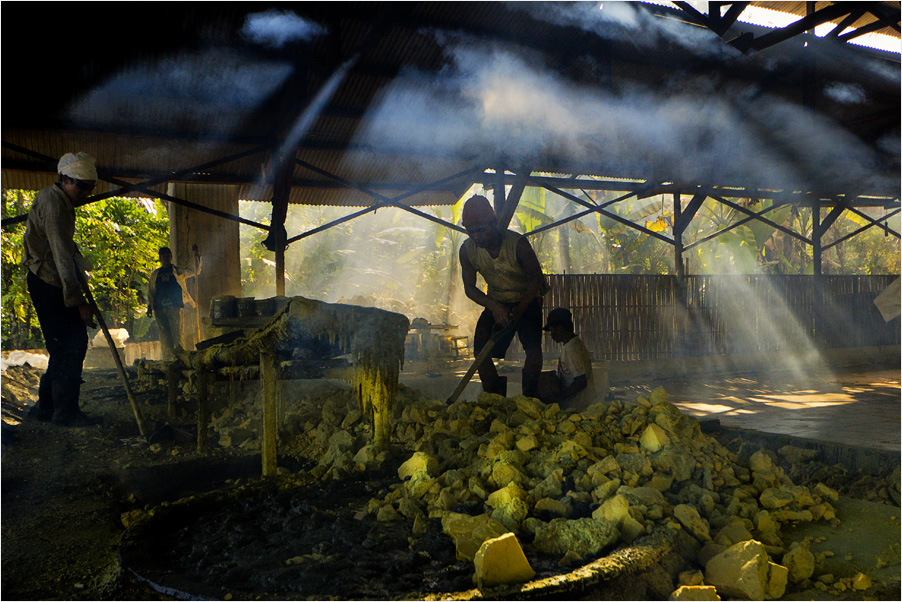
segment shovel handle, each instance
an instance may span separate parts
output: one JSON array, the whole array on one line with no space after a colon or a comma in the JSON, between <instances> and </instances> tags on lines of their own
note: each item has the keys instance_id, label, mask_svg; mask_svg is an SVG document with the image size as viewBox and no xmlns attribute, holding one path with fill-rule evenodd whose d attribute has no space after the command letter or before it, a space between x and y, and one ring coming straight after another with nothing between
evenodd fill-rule
<instances>
[{"instance_id":1,"label":"shovel handle","mask_svg":"<svg viewBox=\"0 0 902 602\"><path fill-rule=\"evenodd\" d=\"M516 327L517 322L512 321L500 330L494 333L486 343L457 386L452 394L445 402L449 405L455 403L479 367L490 354L497 340L505 336Z\"/></svg>"},{"instance_id":2,"label":"shovel handle","mask_svg":"<svg viewBox=\"0 0 902 602\"><path fill-rule=\"evenodd\" d=\"M467 371L461 381L460 381L452 394L445 402L449 405L454 404L471 379L474 374L485 359L491 352L495 342L491 338L485 345Z\"/></svg>"},{"instance_id":3,"label":"shovel handle","mask_svg":"<svg viewBox=\"0 0 902 602\"><path fill-rule=\"evenodd\" d=\"M87 281L78 266L76 266L80 284L90 307L95 315L109 345L118 371L124 385L131 408L135 416L139 432L142 438L147 439L144 417L138 405L133 393L124 367L114 342L101 313L91 292Z\"/></svg>"}]
</instances>

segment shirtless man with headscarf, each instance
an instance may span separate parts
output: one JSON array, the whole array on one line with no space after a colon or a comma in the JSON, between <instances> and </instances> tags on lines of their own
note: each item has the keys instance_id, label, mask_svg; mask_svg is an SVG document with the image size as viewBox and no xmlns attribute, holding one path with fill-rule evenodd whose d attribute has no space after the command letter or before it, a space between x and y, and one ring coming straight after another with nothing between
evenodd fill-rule
<instances>
[{"instance_id":1,"label":"shirtless man with headscarf","mask_svg":"<svg viewBox=\"0 0 902 602\"><path fill-rule=\"evenodd\" d=\"M80 410L79 401L82 370L88 342L87 327L95 328L92 310L82 291L80 280L89 266L74 243L75 207L83 203L96 185L97 175L94 158L84 153L66 153L58 162L59 181L38 192L28 214L24 243L24 263L27 268L27 286L36 311L49 355L48 368L40 380L36 418L63 426L88 426L101 423L102 419L87 416Z\"/></svg>"},{"instance_id":2,"label":"shirtless man with headscarf","mask_svg":"<svg viewBox=\"0 0 902 602\"><path fill-rule=\"evenodd\" d=\"M466 201L463 211L462 223L469 237L460 248L459 256L465 293L471 300L485 308L476 325L474 336L474 351L476 356L495 332L512 322L516 323L516 328L494 344L491 355L495 358L503 358L516 332L527 356L522 371L522 390L524 395L534 397L538 395L538 383L543 361L541 345L542 339L542 297L549 289L536 254L525 237L518 233L498 227L496 216L486 196L476 195ZM485 391L506 395L506 379L499 376L492 357L488 357L477 369ZM482 275L487 285L487 292L483 293L477 286L477 273Z\"/></svg>"}]
</instances>

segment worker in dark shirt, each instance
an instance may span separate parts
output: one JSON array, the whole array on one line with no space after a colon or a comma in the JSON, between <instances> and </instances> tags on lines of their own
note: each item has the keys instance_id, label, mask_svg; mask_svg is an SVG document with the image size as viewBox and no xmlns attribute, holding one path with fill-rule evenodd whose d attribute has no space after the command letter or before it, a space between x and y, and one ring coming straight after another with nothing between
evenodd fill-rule
<instances>
[{"instance_id":1,"label":"worker in dark shirt","mask_svg":"<svg viewBox=\"0 0 902 602\"><path fill-rule=\"evenodd\" d=\"M168 247L159 248L159 258L161 266L152 272L149 279L147 316L156 318L159 330L163 360L172 360L176 350L181 348L181 311L184 306L194 307L195 303L188 291L186 279L201 272L201 260L197 245L193 246L196 269L180 268L172 263L172 250Z\"/></svg>"}]
</instances>

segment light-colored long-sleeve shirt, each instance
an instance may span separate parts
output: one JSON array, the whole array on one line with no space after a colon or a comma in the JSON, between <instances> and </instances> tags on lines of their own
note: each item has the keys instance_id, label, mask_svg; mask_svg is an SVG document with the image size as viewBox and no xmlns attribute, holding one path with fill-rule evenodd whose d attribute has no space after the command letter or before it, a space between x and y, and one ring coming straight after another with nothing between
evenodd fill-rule
<instances>
[{"instance_id":1,"label":"light-colored long-sleeve shirt","mask_svg":"<svg viewBox=\"0 0 902 602\"><path fill-rule=\"evenodd\" d=\"M75 223L75 211L70 199L60 187L55 184L45 188L38 192L28 214L26 231L24 237L24 264L34 274L43 281L54 286L62 288L64 303L68 308L87 303L79 281L78 271L90 268L89 264L79 251L74 241Z\"/></svg>"}]
</instances>

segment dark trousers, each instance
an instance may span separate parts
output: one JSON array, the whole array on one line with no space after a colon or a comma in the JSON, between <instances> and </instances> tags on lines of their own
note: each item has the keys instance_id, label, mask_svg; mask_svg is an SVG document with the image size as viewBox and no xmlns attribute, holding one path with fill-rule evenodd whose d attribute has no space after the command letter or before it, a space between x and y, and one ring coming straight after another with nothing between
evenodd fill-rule
<instances>
[{"instance_id":1,"label":"dark trousers","mask_svg":"<svg viewBox=\"0 0 902 602\"><path fill-rule=\"evenodd\" d=\"M155 308L153 313L156 317L161 345L162 359L167 360L174 359L174 352L181 349L181 308L168 306L163 305Z\"/></svg>"},{"instance_id":2,"label":"dark trousers","mask_svg":"<svg viewBox=\"0 0 902 602\"><path fill-rule=\"evenodd\" d=\"M88 343L87 329L81 318L77 307L65 307L62 289L46 283L29 271L27 277L28 290L35 308L49 355L48 369L42 377L39 390L39 413L46 418L50 418L55 412L66 418L79 412L78 402L83 366Z\"/></svg>"}]
</instances>

